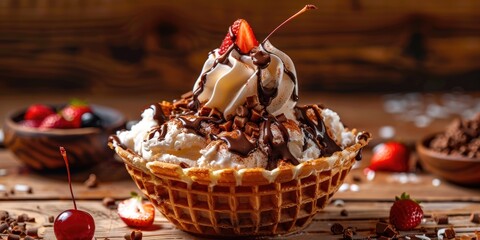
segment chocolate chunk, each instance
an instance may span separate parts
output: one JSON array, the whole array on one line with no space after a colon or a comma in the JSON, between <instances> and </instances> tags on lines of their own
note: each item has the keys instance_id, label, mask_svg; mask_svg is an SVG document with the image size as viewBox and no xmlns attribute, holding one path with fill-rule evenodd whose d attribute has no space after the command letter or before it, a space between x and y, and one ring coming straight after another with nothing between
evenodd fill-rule
<instances>
[{"instance_id":1,"label":"chocolate chunk","mask_svg":"<svg viewBox=\"0 0 480 240\"><path fill-rule=\"evenodd\" d=\"M247 108L244 106L238 106L236 109L236 115L240 117L247 117L249 112Z\"/></svg>"},{"instance_id":2,"label":"chocolate chunk","mask_svg":"<svg viewBox=\"0 0 480 240\"><path fill-rule=\"evenodd\" d=\"M9 234L7 238L7 240L19 240L22 238L18 235L14 234Z\"/></svg>"},{"instance_id":3,"label":"chocolate chunk","mask_svg":"<svg viewBox=\"0 0 480 240\"><path fill-rule=\"evenodd\" d=\"M51 223L53 223L55 219L55 217L53 216L49 216L48 218L48 222Z\"/></svg>"},{"instance_id":4,"label":"chocolate chunk","mask_svg":"<svg viewBox=\"0 0 480 240\"><path fill-rule=\"evenodd\" d=\"M472 213L470 216L470 222L479 224L480 222L480 213Z\"/></svg>"},{"instance_id":5,"label":"chocolate chunk","mask_svg":"<svg viewBox=\"0 0 480 240\"><path fill-rule=\"evenodd\" d=\"M349 214L349 213L346 209L342 209L340 213L341 216L348 216Z\"/></svg>"},{"instance_id":6,"label":"chocolate chunk","mask_svg":"<svg viewBox=\"0 0 480 240\"><path fill-rule=\"evenodd\" d=\"M354 230L353 229L349 227L350 228L346 228L343 233L343 239L346 240L353 240L354 232Z\"/></svg>"},{"instance_id":7,"label":"chocolate chunk","mask_svg":"<svg viewBox=\"0 0 480 240\"><path fill-rule=\"evenodd\" d=\"M9 217L9 212L2 210L0 210L0 220L3 221Z\"/></svg>"},{"instance_id":8,"label":"chocolate chunk","mask_svg":"<svg viewBox=\"0 0 480 240\"><path fill-rule=\"evenodd\" d=\"M84 185L88 188L94 188L98 187L98 183L99 184L97 180L97 176L94 174L90 174L88 179L84 182Z\"/></svg>"},{"instance_id":9,"label":"chocolate chunk","mask_svg":"<svg viewBox=\"0 0 480 240\"><path fill-rule=\"evenodd\" d=\"M142 235L143 235L141 231L134 230L130 233L126 233L124 237L127 240L140 240L142 239Z\"/></svg>"},{"instance_id":10,"label":"chocolate chunk","mask_svg":"<svg viewBox=\"0 0 480 240\"><path fill-rule=\"evenodd\" d=\"M435 215L435 217L434 218L436 223L439 224L447 224L449 223L448 218L448 216L446 215Z\"/></svg>"},{"instance_id":11,"label":"chocolate chunk","mask_svg":"<svg viewBox=\"0 0 480 240\"><path fill-rule=\"evenodd\" d=\"M248 122L245 126L245 133L250 136L254 135L253 134L253 132L259 132L259 126L256 124L252 122Z\"/></svg>"},{"instance_id":12,"label":"chocolate chunk","mask_svg":"<svg viewBox=\"0 0 480 240\"><path fill-rule=\"evenodd\" d=\"M377 235L383 235L388 227L389 227L389 224L382 222L377 222L376 226L376 230L375 231Z\"/></svg>"},{"instance_id":13,"label":"chocolate chunk","mask_svg":"<svg viewBox=\"0 0 480 240\"><path fill-rule=\"evenodd\" d=\"M335 235L342 234L344 230L343 224L342 226L340 223L334 223L331 227L330 229L333 234Z\"/></svg>"},{"instance_id":14,"label":"chocolate chunk","mask_svg":"<svg viewBox=\"0 0 480 240\"><path fill-rule=\"evenodd\" d=\"M255 96L249 96L251 97L247 97L246 102L246 107L250 109L254 108L255 107L260 104L259 103L258 98Z\"/></svg>"},{"instance_id":15,"label":"chocolate chunk","mask_svg":"<svg viewBox=\"0 0 480 240\"><path fill-rule=\"evenodd\" d=\"M27 220L27 222L33 223L36 222L35 218L33 217L29 217Z\"/></svg>"},{"instance_id":16,"label":"chocolate chunk","mask_svg":"<svg viewBox=\"0 0 480 240\"><path fill-rule=\"evenodd\" d=\"M38 228L33 227L29 227L26 231L26 234L27 236L38 237Z\"/></svg>"},{"instance_id":17,"label":"chocolate chunk","mask_svg":"<svg viewBox=\"0 0 480 240\"><path fill-rule=\"evenodd\" d=\"M21 235L25 234L24 233L24 229L21 227L17 225L18 226L14 226L11 231L12 234Z\"/></svg>"},{"instance_id":18,"label":"chocolate chunk","mask_svg":"<svg viewBox=\"0 0 480 240\"><path fill-rule=\"evenodd\" d=\"M390 238L394 238L398 233L394 228L392 225L390 225L385 229L385 233L384 231L383 236L389 237Z\"/></svg>"},{"instance_id":19,"label":"chocolate chunk","mask_svg":"<svg viewBox=\"0 0 480 240\"><path fill-rule=\"evenodd\" d=\"M210 117L218 119L222 119L223 114L217 109L215 108L210 112L209 117Z\"/></svg>"},{"instance_id":20,"label":"chocolate chunk","mask_svg":"<svg viewBox=\"0 0 480 240\"><path fill-rule=\"evenodd\" d=\"M231 131L232 129L233 122L231 121L227 121L219 125L220 129L223 131Z\"/></svg>"},{"instance_id":21,"label":"chocolate chunk","mask_svg":"<svg viewBox=\"0 0 480 240\"><path fill-rule=\"evenodd\" d=\"M18 214L17 221L18 222L24 222L28 220L29 218L30 217L26 214L20 214L19 216Z\"/></svg>"},{"instance_id":22,"label":"chocolate chunk","mask_svg":"<svg viewBox=\"0 0 480 240\"><path fill-rule=\"evenodd\" d=\"M116 208L116 203L115 199L114 199L110 197L105 197L104 199L103 197L102 203L105 207L110 208Z\"/></svg>"},{"instance_id":23,"label":"chocolate chunk","mask_svg":"<svg viewBox=\"0 0 480 240\"><path fill-rule=\"evenodd\" d=\"M261 112L260 112L256 110L252 110L250 120L253 122L258 122L262 119L262 115Z\"/></svg>"},{"instance_id":24,"label":"chocolate chunk","mask_svg":"<svg viewBox=\"0 0 480 240\"><path fill-rule=\"evenodd\" d=\"M234 119L233 129L242 129L244 127L248 120L246 119L248 118L236 116Z\"/></svg>"},{"instance_id":25,"label":"chocolate chunk","mask_svg":"<svg viewBox=\"0 0 480 240\"><path fill-rule=\"evenodd\" d=\"M5 230L6 232L9 228L9 224L8 224L4 222L5 223L1 223L0 226L0 234L5 233Z\"/></svg>"},{"instance_id":26,"label":"chocolate chunk","mask_svg":"<svg viewBox=\"0 0 480 240\"><path fill-rule=\"evenodd\" d=\"M201 108L198 113L201 116L209 116L212 110L211 108L207 107L205 107L205 106Z\"/></svg>"},{"instance_id":27,"label":"chocolate chunk","mask_svg":"<svg viewBox=\"0 0 480 240\"><path fill-rule=\"evenodd\" d=\"M445 229L445 233L444 236L448 239L454 239L456 234L455 233L454 229L452 228L447 228L449 229Z\"/></svg>"}]
</instances>

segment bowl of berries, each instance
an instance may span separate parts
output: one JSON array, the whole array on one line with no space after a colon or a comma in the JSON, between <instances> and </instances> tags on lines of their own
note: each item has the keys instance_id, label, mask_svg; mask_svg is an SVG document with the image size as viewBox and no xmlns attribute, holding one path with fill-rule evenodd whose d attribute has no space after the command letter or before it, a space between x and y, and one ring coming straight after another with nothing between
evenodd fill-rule
<instances>
[{"instance_id":1,"label":"bowl of berries","mask_svg":"<svg viewBox=\"0 0 480 240\"><path fill-rule=\"evenodd\" d=\"M67 104L33 104L28 107L7 115L4 124L4 145L14 153L16 157L28 166L36 170L49 170L60 169L64 167L64 163L58 159L58 147L63 146L69 149L71 166L77 168L86 168L92 166L96 163L113 159L113 154L107 147L108 137L119 129L124 128L126 120L123 114L118 111L108 107L84 103L75 99Z\"/></svg>"}]
</instances>

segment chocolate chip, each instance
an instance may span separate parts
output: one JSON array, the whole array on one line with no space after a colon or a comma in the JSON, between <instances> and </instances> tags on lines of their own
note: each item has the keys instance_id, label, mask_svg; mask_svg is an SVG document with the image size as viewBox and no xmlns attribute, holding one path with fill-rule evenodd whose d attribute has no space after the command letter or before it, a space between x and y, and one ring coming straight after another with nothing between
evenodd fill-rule
<instances>
[{"instance_id":1,"label":"chocolate chip","mask_svg":"<svg viewBox=\"0 0 480 240\"><path fill-rule=\"evenodd\" d=\"M479 224L480 222L480 213L472 213L470 216L470 222Z\"/></svg>"},{"instance_id":2,"label":"chocolate chip","mask_svg":"<svg viewBox=\"0 0 480 240\"><path fill-rule=\"evenodd\" d=\"M116 207L116 203L115 199L114 199L110 197L105 197L104 199L103 197L102 203L105 207L110 208L114 208Z\"/></svg>"},{"instance_id":3,"label":"chocolate chip","mask_svg":"<svg viewBox=\"0 0 480 240\"><path fill-rule=\"evenodd\" d=\"M233 129L240 129L244 127L247 122L247 118L243 117L236 116L234 119Z\"/></svg>"},{"instance_id":4,"label":"chocolate chip","mask_svg":"<svg viewBox=\"0 0 480 240\"><path fill-rule=\"evenodd\" d=\"M348 216L349 214L349 213L346 209L342 209L340 213L341 216Z\"/></svg>"},{"instance_id":5,"label":"chocolate chip","mask_svg":"<svg viewBox=\"0 0 480 240\"><path fill-rule=\"evenodd\" d=\"M334 223L331 227L330 229L333 234L335 235L342 234L344 230L343 224L342 226L340 223Z\"/></svg>"},{"instance_id":6,"label":"chocolate chip","mask_svg":"<svg viewBox=\"0 0 480 240\"><path fill-rule=\"evenodd\" d=\"M142 235L143 235L141 231L134 230L130 233L126 233L124 237L127 240L140 240L142 239Z\"/></svg>"},{"instance_id":7,"label":"chocolate chip","mask_svg":"<svg viewBox=\"0 0 480 240\"><path fill-rule=\"evenodd\" d=\"M231 131L233 122L231 121L227 121L219 125L220 129L223 131Z\"/></svg>"},{"instance_id":8,"label":"chocolate chip","mask_svg":"<svg viewBox=\"0 0 480 240\"><path fill-rule=\"evenodd\" d=\"M240 117L247 117L249 112L247 108L244 106L238 106L236 109L236 115Z\"/></svg>"},{"instance_id":9,"label":"chocolate chip","mask_svg":"<svg viewBox=\"0 0 480 240\"><path fill-rule=\"evenodd\" d=\"M98 187L98 183L99 184L97 180L97 176L94 174L90 174L88 178L84 183L84 185L88 188L94 188Z\"/></svg>"},{"instance_id":10,"label":"chocolate chip","mask_svg":"<svg viewBox=\"0 0 480 240\"><path fill-rule=\"evenodd\" d=\"M49 216L48 218L48 222L51 223L53 223L55 219L55 217L53 216Z\"/></svg>"},{"instance_id":11,"label":"chocolate chip","mask_svg":"<svg viewBox=\"0 0 480 240\"><path fill-rule=\"evenodd\" d=\"M442 224L447 224L449 223L448 218L448 216L446 215L435 215L435 217L434 218L436 223L439 224L444 225Z\"/></svg>"},{"instance_id":12,"label":"chocolate chip","mask_svg":"<svg viewBox=\"0 0 480 240\"><path fill-rule=\"evenodd\" d=\"M453 228L447 228L449 229L445 229L445 233L444 236L448 239L454 239L456 234Z\"/></svg>"},{"instance_id":13,"label":"chocolate chip","mask_svg":"<svg viewBox=\"0 0 480 240\"><path fill-rule=\"evenodd\" d=\"M259 128L258 125L252 122L248 122L245 126L245 133L250 136L254 135L253 134L253 132L259 132Z\"/></svg>"},{"instance_id":14,"label":"chocolate chip","mask_svg":"<svg viewBox=\"0 0 480 240\"><path fill-rule=\"evenodd\" d=\"M34 237L38 237L38 228L32 227L30 229L29 227L26 231L26 235Z\"/></svg>"}]
</instances>

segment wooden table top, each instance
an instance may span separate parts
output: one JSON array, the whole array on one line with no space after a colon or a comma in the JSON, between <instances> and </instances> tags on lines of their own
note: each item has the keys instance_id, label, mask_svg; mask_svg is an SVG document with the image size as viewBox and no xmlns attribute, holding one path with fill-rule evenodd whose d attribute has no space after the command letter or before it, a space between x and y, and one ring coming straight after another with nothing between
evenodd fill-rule
<instances>
[{"instance_id":1,"label":"wooden table top","mask_svg":"<svg viewBox=\"0 0 480 240\"><path fill-rule=\"evenodd\" d=\"M452 184L427 173L419 171L412 173L385 173L377 172L373 179L367 179L362 170L366 166L371 155L371 149L366 149L364 153L364 161L359 162L347 177L343 186L334 196L333 200L322 212L318 213L309 227L296 234L273 239L341 239L342 235L333 235L330 230L332 223L339 223L346 227L350 226L358 229L354 239L360 239L373 235L375 226L379 220L388 219L389 211L395 196L407 191L413 197L421 201L425 214L425 219L421 225L428 236L432 236L437 229L453 226L457 231L457 236L464 235L474 236L474 231L480 231L480 224L471 223L468 218L471 212L480 210L480 188L470 188ZM39 173L26 168L8 150L0 148L0 210L6 210L16 215L24 213L35 218L35 222L26 225L39 227L45 239L54 239L52 223L47 220L51 216L56 216L61 212L72 207L65 173ZM102 205L102 198L111 197L118 200L128 198L131 191L138 190L120 162L104 162L90 169L74 173L73 178L73 185L78 207L91 213L96 221L96 239L123 239L125 234L131 231L118 217L115 210L110 210ZM308 94L301 102L322 102L336 110L345 121L359 129L366 129L376 135L379 126L390 125L397 129L397 137L409 143L413 143L426 133L442 130L448 120L437 120L427 128L418 128L409 123L396 121L395 117L383 111L382 95L360 95ZM85 96L90 102L114 107L125 113L128 119L135 119L143 107L147 103L163 99L171 99L169 94L163 96L129 97L121 99L89 96ZM157 214L153 228L143 231L144 239L200 239L178 230L161 215ZM29 97L21 96L0 96L0 117L4 117L11 110L37 102L59 102L66 101L66 97L38 95ZM89 188L83 183L90 173L95 173L100 181L97 188ZM437 225L433 219L434 214L445 214L449 216L450 225ZM32 193L19 191L11 192L18 184L32 187ZM420 227L411 232L400 232L403 234L424 233ZM341 216L341 210L347 210L348 216Z\"/></svg>"}]
</instances>

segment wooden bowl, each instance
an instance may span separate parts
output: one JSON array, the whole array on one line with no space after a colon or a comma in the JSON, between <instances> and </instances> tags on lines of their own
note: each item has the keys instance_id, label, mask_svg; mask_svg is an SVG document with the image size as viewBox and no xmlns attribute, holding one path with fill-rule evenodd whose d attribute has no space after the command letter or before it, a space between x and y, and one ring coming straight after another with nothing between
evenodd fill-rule
<instances>
[{"instance_id":1,"label":"wooden bowl","mask_svg":"<svg viewBox=\"0 0 480 240\"><path fill-rule=\"evenodd\" d=\"M17 123L22 120L26 109L21 110L8 115L4 124L4 145L15 154L18 159L31 168L38 170L51 170L65 168L64 162L59 152L59 147L63 146L67 151L70 165L72 169L87 168L101 161L107 161L113 159L114 152L109 149L107 145L109 136L125 126L125 117L119 112L111 108L95 105L91 105L93 112L102 119L102 128L96 128L92 127L72 129L40 129L21 126Z\"/></svg>"},{"instance_id":2,"label":"wooden bowl","mask_svg":"<svg viewBox=\"0 0 480 240\"><path fill-rule=\"evenodd\" d=\"M433 139L437 134L428 135L428 136L417 142L416 147L422 166L428 171L440 177L452 182L464 185L469 185L480 186L480 158L471 158L460 156L449 155L432 150L428 147Z\"/></svg>"}]
</instances>

